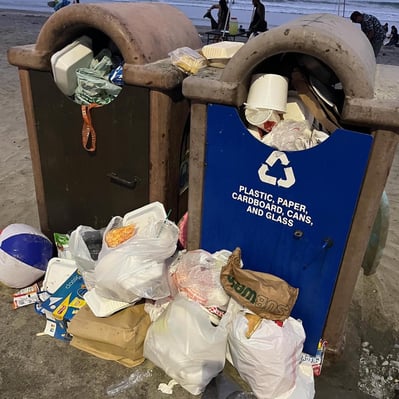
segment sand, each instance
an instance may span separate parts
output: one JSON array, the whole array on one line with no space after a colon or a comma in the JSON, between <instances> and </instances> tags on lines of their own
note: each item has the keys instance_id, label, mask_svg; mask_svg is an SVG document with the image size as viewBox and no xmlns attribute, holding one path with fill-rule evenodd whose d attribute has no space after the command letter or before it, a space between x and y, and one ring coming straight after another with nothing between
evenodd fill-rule
<instances>
[{"instance_id":1,"label":"sand","mask_svg":"<svg viewBox=\"0 0 399 399\"><path fill-rule=\"evenodd\" d=\"M361 272L354 294L348 324L348 342L343 359L335 364L326 364L323 370L323 379L318 382L320 389L330 387L327 391L335 392L334 396L327 397L354 398L361 397L392 398L399 379L399 315L397 302L399 290L399 150L397 150L386 187L386 191L390 204L390 221L387 243L379 266L376 273L370 276L364 276ZM14 46L35 43L37 35L47 16L31 13L3 11L0 15L0 45L1 49L0 66L0 132L1 136L0 157L1 161L0 178L0 229L12 223L23 223L39 227L30 154L19 84L17 68L8 64L6 53L8 48ZM399 65L399 48L384 47L376 62L384 64Z\"/></svg>"}]
</instances>

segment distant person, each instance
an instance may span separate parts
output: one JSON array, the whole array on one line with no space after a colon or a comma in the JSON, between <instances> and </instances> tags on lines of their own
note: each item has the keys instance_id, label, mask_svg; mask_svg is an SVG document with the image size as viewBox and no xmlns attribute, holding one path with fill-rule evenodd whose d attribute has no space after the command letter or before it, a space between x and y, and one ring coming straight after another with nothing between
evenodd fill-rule
<instances>
[{"instance_id":1,"label":"distant person","mask_svg":"<svg viewBox=\"0 0 399 399\"><path fill-rule=\"evenodd\" d=\"M223 30L228 29L229 15L229 9L226 0L219 0L219 4L213 4L204 15L203 18L209 18L211 21L211 28L214 30ZM214 8L218 10L217 19L216 21L211 12Z\"/></svg>"},{"instance_id":2,"label":"distant person","mask_svg":"<svg viewBox=\"0 0 399 399\"><path fill-rule=\"evenodd\" d=\"M256 34L259 32L263 32L267 30L267 23L265 17L265 7L261 2L260 0L252 0L252 3L254 7L251 21L249 27L248 34Z\"/></svg>"},{"instance_id":3,"label":"distant person","mask_svg":"<svg viewBox=\"0 0 399 399\"><path fill-rule=\"evenodd\" d=\"M375 56L377 56L383 44L386 34L384 28L380 22L375 16L358 12L360 11L355 11L351 14L350 18L353 23L359 23L361 26L361 30L365 33L371 44L373 48Z\"/></svg>"},{"instance_id":4,"label":"distant person","mask_svg":"<svg viewBox=\"0 0 399 399\"><path fill-rule=\"evenodd\" d=\"M64 7L70 4L70 1L68 0L57 0L53 1L50 1L47 3L49 7L53 8L55 12Z\"/></svg>"},{"instance_id":5,"label":"distant person","mask_svg":"<svg viewBox=\"0 0 399 399\"><path fill-rule=\"evenodd\" d=\"M386 34L388 33L389 28L388 23L385 23L383 26L384 29Z\"/></svg>"},{"instance_id":6,"label":"distant person","mask_svg":"<svg viewBox=\"0 0 399 399\"><path fill-rule=\"evenodd\" d=\"M391 28L390 37L389 43L388 41L387 46L391 46L393 45L398 46L398 39L399 41L398 31L395 25L394 24Z\"/></svg>"}]
</instances>

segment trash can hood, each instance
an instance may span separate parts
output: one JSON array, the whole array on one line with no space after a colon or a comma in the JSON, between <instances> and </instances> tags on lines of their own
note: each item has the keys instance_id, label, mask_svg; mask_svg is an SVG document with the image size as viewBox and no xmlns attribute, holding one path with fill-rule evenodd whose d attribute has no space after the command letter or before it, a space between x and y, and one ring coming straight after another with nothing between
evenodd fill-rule
<instances>
[{"instance_id":1,"label":"trash can hood","mask_svg":"<svg viewBox=\"0 0 399 399\"><path fill-rule=\"evenodd\" d=\"M164 3L117 3L85 4L78 4L65 7L53 14L43 26L39 34L35 45L19 46L11 48L8 53L9 62L13 65L28 68L43 70L50 70L50 61L51 55L83 34L89 28L93 28L107 35L118 48L127 65L140 65L153 62L167 57L169 52L179 47L188 46L194 48L200 48L201 42L197 30L187 16L176 8Z\"/></svg>"}]
</instances>

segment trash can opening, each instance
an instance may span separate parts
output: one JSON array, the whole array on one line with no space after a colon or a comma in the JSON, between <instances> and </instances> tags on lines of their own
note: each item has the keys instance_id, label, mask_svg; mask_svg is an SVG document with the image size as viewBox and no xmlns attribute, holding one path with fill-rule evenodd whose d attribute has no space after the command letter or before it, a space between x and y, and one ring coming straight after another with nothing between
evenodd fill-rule
<instances>
[{"instance_id":1,"label":"trash can opening","mask_svg":"<svg viewBox=\"0 0 399 399\"><path fill-rule=\"evenodd\" d=\"M343 122L341 115L345 98L344 88L334 71L320 60L315 57L306 54L290 52L278 54L264 60L253 69L248 84L247 98L239 110L241 119L253 136L265 144L283 151L300 151L313 147L328 139L337 128L353 128Z\"/></svg>"},{"instance_id":2,"label":"trash can opening","mask_svg":"<svg viewBox=\"0 0 399 399\"><path fill-rule=\"evenodd\" d=\"M120 51L110 38L102 32L95 29L88 29L83 32L74 40L66 45L51 56L51 67L54 80L59 90L76 103L82 105L90 105L94 104L98 106L106 105L113 101L120 93L124 83L122 74L124 61Z\"/></svg>"}]
</instances>

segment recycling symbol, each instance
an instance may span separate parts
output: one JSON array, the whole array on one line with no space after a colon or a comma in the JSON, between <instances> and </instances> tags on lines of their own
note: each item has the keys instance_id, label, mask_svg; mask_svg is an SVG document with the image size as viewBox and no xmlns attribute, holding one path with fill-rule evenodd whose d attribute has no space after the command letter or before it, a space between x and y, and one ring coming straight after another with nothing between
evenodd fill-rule
<instances>
[{"instance_id":1,"label":"recycling symbol","mask_svg":"<svg viewBox=\"0 0 399 399\"><path fill-rule=\"evenodd\" d=\"M277 185L284 188L288 188L295 184L295 178L292 167L288 166L289 162L287 155L283 152L279 151L273 151L259 169L258 172L259 177L262 182L273 185ZM284 179L282 178L277 179L276 177L268 175L269 169L279 160L284 167L285 177Z\"/></svg>"}]
</instances>

